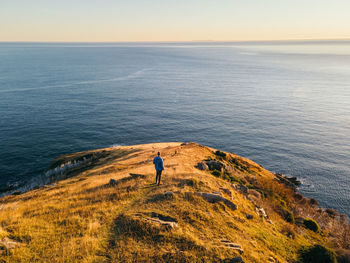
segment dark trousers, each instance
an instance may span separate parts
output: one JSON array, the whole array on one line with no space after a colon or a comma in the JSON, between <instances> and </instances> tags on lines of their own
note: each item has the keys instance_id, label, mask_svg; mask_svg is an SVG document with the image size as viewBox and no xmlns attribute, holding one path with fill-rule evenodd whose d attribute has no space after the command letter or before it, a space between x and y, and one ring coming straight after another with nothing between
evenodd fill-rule
<instances>
[{"instance_id":1,"label":"dark trousers","mask_svg":"<svg viewBox=\"0 0 350 263\"><path fill-rule=\"evenodd\" d=\"M159 186L161 178L162 170L157 171L159 170L157 170L156 173L156 184L158 184Z\"/></svg>"}]
</instances>

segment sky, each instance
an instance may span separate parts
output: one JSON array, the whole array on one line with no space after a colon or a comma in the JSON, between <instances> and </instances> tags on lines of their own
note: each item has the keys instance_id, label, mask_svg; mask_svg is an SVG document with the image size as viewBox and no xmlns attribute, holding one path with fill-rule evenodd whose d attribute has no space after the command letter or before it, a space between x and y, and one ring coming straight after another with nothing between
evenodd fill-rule
<instances>
[{"instance_id":1,"label":"sky","mask_svg":"<svg viewBox=\"0 0 350 263\"><path fill-rule=\"evenodd\" d=\"M350 0L344 0L122 0L0 0L0 41L40 41L85 42L174 41L235 41L268 40L317 39L345 39L350 38Z\"/></svg>"}]
</instances>

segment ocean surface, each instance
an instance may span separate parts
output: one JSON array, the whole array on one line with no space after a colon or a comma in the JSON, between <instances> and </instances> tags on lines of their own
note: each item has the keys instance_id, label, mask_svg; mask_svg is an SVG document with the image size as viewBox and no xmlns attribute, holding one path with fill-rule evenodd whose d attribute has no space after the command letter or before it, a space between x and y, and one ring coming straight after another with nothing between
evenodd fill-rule
<instances>
[{"instance_id":1,"label":"ocean surface","mask_svg":"<svg viewBox=\"0 0 350 263\"><path fill-rule=\"evenodd\" d=\"M109 146L171 141L192 141L235 153L254 160L269 170L299 177L303 183L300 191L307 196L317 198L321 206L335 208L350 217L350 41L305 41L304 42L206 43L90 43L0 43L0 190L25 183L44 172L53 158L59 155Z\"/></svg>"}]
</instances>

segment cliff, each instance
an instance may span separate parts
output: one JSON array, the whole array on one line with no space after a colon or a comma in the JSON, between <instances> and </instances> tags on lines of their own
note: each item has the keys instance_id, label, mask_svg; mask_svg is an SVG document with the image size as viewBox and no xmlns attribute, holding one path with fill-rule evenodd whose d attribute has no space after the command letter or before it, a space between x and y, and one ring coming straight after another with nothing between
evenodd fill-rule
<instances>
[{"instance_id":1,"label":"cliff","mask_svg":"<svg viewBox=\"0 0 350 263\"><path fill-rule=\"evenodd\" d=\"M346 217L333 210L319 209L316 200L310 200L295 192L288 179L272 173L250 160L193 143L155 143L102 149L62 156L55 159L45 175L48 185L26 192L0 198L0 261L7 262L282 262L302 261L309 248L322 248L333 258L332 250L337 251L339 261L345 256L349 248L350 232ZM160 186L155 185L155 174L152 160L159 150L164 160L165 168Z\"/></svg>"}]
</instances>

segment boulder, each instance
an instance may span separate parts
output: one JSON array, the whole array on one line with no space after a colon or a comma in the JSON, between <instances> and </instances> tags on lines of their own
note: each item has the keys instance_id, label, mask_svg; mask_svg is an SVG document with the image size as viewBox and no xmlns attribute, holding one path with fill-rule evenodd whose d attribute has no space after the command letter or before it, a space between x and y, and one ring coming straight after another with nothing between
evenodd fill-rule
<instances>
[{"instance_id":1,"label":"boulder","mask_svg":"<svg viewBox=\"0 0 350 263\"><path fill-rule=\"evenodd\" d=\"M199 162L196 166L197 169L202 170L208 170L209 168L207 164L203 162Z\"/></svg>"},{"instance_id":2,"label":"boulder","mask_svg":"<svg viewBox=\"0 0 350 263\"><path fill-rule=\"evenodd\" d=\"M219 194L213 193L197 192L193 193L198 196L200 196L204 199L211 203L223 202L226 205L233 210L236 210L237 208L237 207L234 203L227 199L223 197Z\"/></svg>"}]
</instances>

